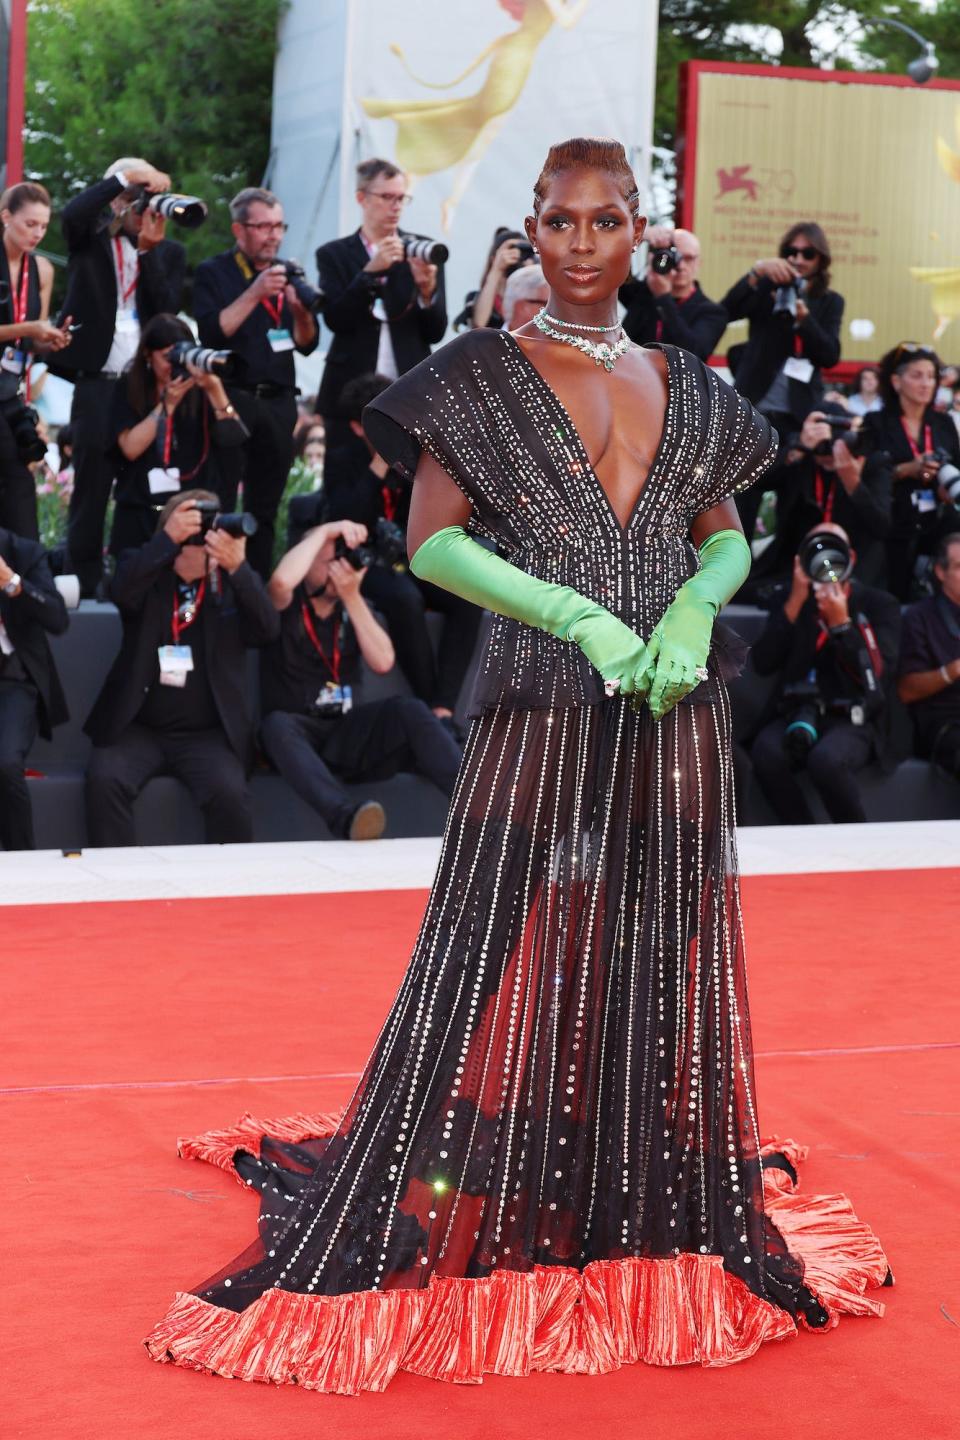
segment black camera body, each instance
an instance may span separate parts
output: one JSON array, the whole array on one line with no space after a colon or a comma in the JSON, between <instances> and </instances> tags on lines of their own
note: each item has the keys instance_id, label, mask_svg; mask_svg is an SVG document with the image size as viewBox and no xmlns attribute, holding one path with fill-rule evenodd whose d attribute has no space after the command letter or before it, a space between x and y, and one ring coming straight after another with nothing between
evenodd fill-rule
<instances>
[{"instance_id":1,"label":"black camera body","mask_svg":"<svg viewBox=\"0 0 960 1440\"><path fill-rule=\"evenodd\" d=\"M199 546L203 544L206 534L211 530L219 530L235 538L249 538L257 532L258 523L254 515L244 512L221 512L219 501L199 499L193 502L201 517L201 529L198 534L189 538L183 544Z\"/></svg>"},{"instance_id":2,"label":"black camera body","mask_svg":"<svg viewBox=\"0 0 960 1440\"><path fill-rule=\"evenodd\" d=\"M148 209L162 218L171 220L184 229L193 230L202 225L207 218L208 208L205 202L197 197L172 193L149 194L143 186L138 186L130 208L136 213L142 214Z\"/></svg>"},{"instance_id":3,"label":"black camera body","mask_svg":"<svg viewBox=\"0 0 960 1440\"><path fill-rule=\"evenodd\" d=\"M804 295L806 288L806 280L798 276L787 284L778 286L775 291L772 311L774 315L781 314L795 320L797 315L797 301Z\"/></svg>"},{"instance_id":4,"label":"black camera body","mask_svg":"<svg viewBox=\"0 0 960 1440\"><path fill-rule=\"evenodd\" d=\"M351 548L347 546L342 536L337 537L335 544L335 558L345 560L355 570L365 569L372 565L380 565L387 568L401 569L406 567L406 539L404 533L396 523L383 517L377 520L372 539L366 544Z\"/></svg>"},{"instance_id":5,"label":"black camera body","mask_svg":"<svg viewBox=\"0 0 960 1440\"><path fill-rule=\"evenodd\" d=\"M854 424L852 416L826 415L823 422L829 425L834 434L831 440L820 441L812 450L813 455L832 455L834 441L842 441L851 454L858 454L861 445L862 437L860 428Z\"/></svg>"},{"instance_id":6,"label":"black camera body","mask_svg":"<svg viewBox=\"0 0 960 1440\"><path fill-rule=\"evenodd\" d=\"M13 437L19 459L25 464L29 465L43 459L46 453L46 445L39 433L39 416L37 410L31 406L24 404L20 396L13 396L0 404L0 410L7 422Z\"/></svg>"},{"instance_id":7,"label":"black camera body","mask_svg":"<svg viewBox=\"0 0 960 1440\"><path fill-rule=\"evenodd\" d=\"M682 257L680 252L676 246L670 246L651 249L649 258L650 268L655 274L666 275L676 270L681 262Z\"/></svg>"},{"instance_id":8,"label":"black camera body","mask_svg":"<svg viewBox=\"0 0 960 1440\"><path fill-rule=\"evenodd\" d=\"M533 245L528 241L519 239L511 242L513 246L517 251L519 257L505 272L508 277L528 264L534 257Z\"/></svg>"},{"instance_id":9,"label":"black camera body","mask_svg":"<svg viewBox=\"0 0 960 1440\"><path fill-rule=\"evenodd\" d=\"M960 472L949 453L941 448L937 448L922 458L936 460L938 467L936 478L936 484L946 492L949 503L960 509Z\"/></svg>"},{"instance_id":10,"label":"black camera body","mask_svg":"<svg viewBox=\"0 0 960 1440\"><path fill-rule=\"evenodd\" d=\"M864 706L853 700L843 698L827 701L815 682L808 680L783 686L779 701L779 709L788 721L783 738L783 744L788 756L796 765L800 765L821 737L824 719L830 715L842 716L855 726L861 726L867 721Z\"/></svg>"},{"instance_id":11,"label":"black camera body","mask_svg":"<svg viewBox=\"0 0 960 1440\"><path fill-rule=\"evenodd\" d=\"M325 298L323 291L309 284L304 268L298 261L279 258L272 263L281 266L285 269L288 283L292 286L299 301L310 313L316 315L321 311Z\"/></svg>"}]
</instances>

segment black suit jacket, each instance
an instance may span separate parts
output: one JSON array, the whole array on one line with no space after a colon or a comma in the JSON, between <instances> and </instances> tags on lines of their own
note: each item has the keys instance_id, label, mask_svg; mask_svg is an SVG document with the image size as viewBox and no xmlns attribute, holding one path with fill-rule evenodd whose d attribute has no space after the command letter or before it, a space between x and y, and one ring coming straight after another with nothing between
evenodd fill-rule
<instances>
[{"instance_id":1,"label":"black suit jacket","mask_svg":"<svg viewBox=\"0 0 960 1440\"><path fill-rule=\"evenodd\" d=\"M171 643L171 617L176 581L172 566L179 549L164 531L160 531L145 545L122 555L109 594L120 611L123 625L122 646L84 728L96 746L114 744L139 713L158 669L157 647ZM207 672L221 724L235 753L248 765L253 754L253 725L247 708L245 646L262 646L278 636L281 621L258 575L245 563L232 575L219 571L221 595L218 603L208 592L204 605L210 604L216 623L203 625Z\"/></svg>"},{"instance_id":2,"label":"black suit jacket","mask_svg":"<svg viewBox=\"0 0 960 1440\"><path fill-rule=\"evenodd\" d=\"M443 266L438 269L437 287L429 305L420 305L412 272L406 261L393 265L383 278L365 272L369 257L359 231L321 246L316 253L320 287L326 296L322 315L334 338L327 356L318 398L318 410L327 417L337 416L340 391L351 378L376 371L380 324L371 314L375 300L382 297L390 321L391 337L399 375L405 373L430 355L430 348L442 340L447 324Z\"/></svg>"},{"instance_id":3,"label":"black suit jacket","mask_svg":"<svg viewBox=\"0 0 960 1440\"><path fill-rule=\"evenodd\" d=\"M656 296L651 292L645 279L632 278L620 287L618 299L626 308L623 327L629 337L640 345L656 340L674 344L707 361L727 326L727 313L720 304L709 299L695 282L695 290L684 302L678 303L671 294Z\"/></svg>"},{"instance_id":4,"label":"black suit jacket","mask_svg":"<svg viewBox=\"0 0 960 1440\"><path fill-rule=\"evenodd\" d=\"M81 371L96 373L103 369L112 346L117 312L117 285L109 229L111 219L110 202L124 190L116 176L96 182L69 201L62 212L61 223L68 250L67 290L61 313L82 324L68 347L51 358L50 368L69 379ZM184 247L178 242L166 239L141 255L136 293L137 310L141 327L158 313L176 313L180 309L186 258Z\"/></svg>"},{"instance_id":5,"label":"black suit jacket","mask_svg":"<svg viewBox=\"0 0 960 1440\"><path fill-rule=\"evenodd\" d=\"M721 302L729 320L749 319L749 339L745 346L736 348L738 356L730 355L735 388L755 405L763 398L785 361L795 353L794 336L799 335L802 345L801 356L814 365L811 381L789 380L790 412L799 427L822 396L824 386L819 370L837 365L841 354L840 334L844 305L844 297L829 289L819 296L804 299L809 311L807 319L794 330L791 316L772 313L776 286L766 278L760 278L754 288L746 275L734 285Z\"/></svg>"},{"instance_id":6,"label":"black suit jacket","mask_svg":"<svg viewBox=\"0 0 960 1440\"><path fill-rule=\"evenodd\" d=\"M22 577L22 593L16 597L9 597L0 592L0 616L26 673L37 690L39 729L43 738L50 739L53 727L68 720L68 709L50 649L47 634L63 634L69 626L67 611L50 573L46 550L39 544L0 527L0 555L13 570Z\"/></svg>"}]
</instances>

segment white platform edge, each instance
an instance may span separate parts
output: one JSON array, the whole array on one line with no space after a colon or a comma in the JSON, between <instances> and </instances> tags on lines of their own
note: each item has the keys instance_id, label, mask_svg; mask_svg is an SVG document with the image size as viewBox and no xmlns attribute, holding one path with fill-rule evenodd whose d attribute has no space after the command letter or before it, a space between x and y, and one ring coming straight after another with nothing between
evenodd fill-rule
<instances>
[{"instance_id":1,"label":"white platform edge","mask_svg":"<svg viewBox=\"0 0 960 1440\"><path fill-rule=\"evenodd\" d=\"M0 905L39 905L90 902L425 889L431 885L440 850L440 838L400 839L358 844L330 842L285 842L230 846L198 846L89 850L67 858L58 851L0 853ZM779 875L960 867L960 824L960 820L807 827L749 827L738 832L741 872L745 875Z\"/></svg>"}]
</instances>

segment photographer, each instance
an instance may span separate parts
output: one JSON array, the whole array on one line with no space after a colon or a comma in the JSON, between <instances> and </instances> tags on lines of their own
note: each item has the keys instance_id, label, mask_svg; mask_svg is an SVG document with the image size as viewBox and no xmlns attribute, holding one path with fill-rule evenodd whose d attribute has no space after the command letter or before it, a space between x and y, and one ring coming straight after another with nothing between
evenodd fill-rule
<instances>
[{"instance_id":1,"label":"photographer","mask_svg":"<svg viewBox=\"0 0 960 1440\"><path fill-rule=\"evenodd\" d=\"M32 810L24 770L29 752L38 733L50 740L53 727L68 719L66 704L46 636L65 633L68 625L67 612L51 576L45 551L39 543L0 527L0 845L5 850L33 849L34 845Z\"/></svg>"},{"instance_id":2,"label":"photographer","mask_svg":"<svg viewBox=\"0 0 960 1440\"><path fill-rule=\"evenodd\" d=\"M504 326L507 330L514 331L533 320L534 316L546 307L549 299L549 287L539 264L518 268L507 279L503 294Z\"/></svg>"},{"instance_id":3,"label":"photographer","mask_svg":"<svg viewBox=\"0 0 960 1440\"><path fill-rule=\"evenodd\" d=\"M789 579L796 551L804 536L821 521L841 525L856 552L855 578L864 584L885 589L887 563L886 540L891 528L892 468L885 453L865 455L861 453L862 437L858 421L835 403L825 401L803 421L796 446L783 455L775 537L755 562L750 575L753 583L772 578Z\"/></svg>"},{"instance_id":4,"label":"photographer","mask_svg":"<svg viewBox=\"0 0 960 1440\"><path fill-rule=\"evenodd\" d=\"M705 297L696 278L699 271L701 250L697 237L690 231L669 226L653 226L644 234L648 245L646 273L643 278L631 277L619 289L619 299L626 309L622 325L628 336L638 344L660 341L682 347L704 360L708 359L727 326L727 316L723 306Z\"/></svg>"},{"instance_id":5,"label":"photographer","mask_svg":"<svg viewBox=\"0 0 960 1440\"><path fill-rule=\"evenodd\" d=\"M504 324L503 293L509 277L518 270L534 263L533 246L521 232L501 226L496 230L479 291L468 292L464 308L452 323L455 332L463 328L502 328Z\"/></svg>"},{"instance_id":6,"label":"photographer","mask_svg":"<svg viewBox=\"0 0 960 1440\"><path fill-rule=\"evenodd\" d=\"M264 189L250 188L240 191L229 204L236 247L200 264L195 273L193 303L201 344L217 349L231 349L245 364L241 379L227 381L228 394L248 432L234 477L243 482L244 507L259 523L249 548L250 565L265 579L269 575L273 552L275 520L292 460L297 413L294 351L306 356L316 349L319 337L318 321L305 302L312 293L278 258L286 228L282 207L276 196ZM234 505L236 490L225 493L225 500Z\"/></svg>"},{"instance_id":7,"label":"photographer","mask_svg":"<svg viewBox=\"0 0 960 1440\"><path fill-rule=\"evenodd\" d=\"M210 514L199 506L219 507L215 495L196 489L173 497L160 513L156 534L146 545L121 557L109 591L124 623L121 649L85 727L94 744L87 775L86 797L89 843L98 846L134 845L133 801L151 777L172 773L185 784L204 812L207 841L214 844L252 840L252 817L245 773L252 757L253 727L246 708L246 646L263 646L278 635L278 618L260 579L246 561L246 542L231 516L228 528L204 527Z\"/></svg>"},{"instance_id":8,"label":"photographer","mask_svg":"<svg viewBox=\"0 0 960 1440\"><path fill-rule=\"evenodd\" d=\"M806 415L819 406L824 391L820 370L835 365L840 357L840 336L844 299L829 288L831 255L824 231L812 221L793 225L782 238L778 257L759 261L730 290L721 302L730 320L749 319L749 337L746 344L732 347L727 357L736 389L764 413L779 433L783 443L800 428ZM746 538L751 540L763 491L775 488L779 497L781 478L779 470L760 487L755 485L736 499Z\"/></svg>"},{"instance_id":9,"label":"photographer","mask_svg":"<svg viewBox=\"0 0 960 1440\"><path fill-rule=\"evenodd\" d=\"M165 220L148 207L140 208L144 197L170 190L170 178L141 159L128 158L113 162L103 179L84 190L65 205L60 222L68 248L67 287L63 310L76 327L71 345L50 368L75 384L71 415L75 447L75 482L70 504L67 539L69 563L79 577L83 595L94 596L102 579L103 527L114 471L107 453L110 438L107 432L113 385L134 358L142 326L159 312L175 313L180 307L185 264L184 246L165 237Z\"/></svg>"},{"instance_id":10,"label":"photographer","mask_svg":"<svg viewBox=\"0 0 960 1440\"><path fill-rule=\"evenodd\" d=\"M405 769L419 772L451 796L461 754L452 737L420 699L396 696L354 707L352 691L363 659L376 674L390 671L395 655L389 638L360 593L366 574L336 553L355 549L366 537L366 528L347 521L317 527L286 554L270 579L269 594L281 617L279 639L263 654L261 743L268 757L293 790L316 809L335 836L355 840L379 838L386 820L378 802L352 802L342 784L385 779Z\"/></svg>"},{"instance_id":11,"label":"photographer","mask_svg":"<svg viewBox=\"0 0 960 1440\"><path fill-rule=\"evenodd\" d=\"M885 408L864 418L863 435L868 445L885 456L892 469L893 493L891 528L888 540L888 569L890 590L903 602L919 597L930 585L930 557L944 535L960 529L960 476L950 474L960 468L960 437L949 416L936 411L935 398L940 370L939 358L930 347L905 341L886 354L880 362L880 386Z\"/></svg>"},{"instance_id":12,"label":"photographer","mask_svg":"<svg viewBox=\"0 0 960 1440\"><path fill-rule=\"evenodd\" d=\"M145 325L131 368L115 389L109 428L116 470L115 506L110 543L111 553L118 557L125 549L143 546L155 532L157 511L175 492L193 487L215 492L222 499L236 494L236 478L231 474L238 448L248 436L216 372L204 372L191 363L173 368L170 348L180 343L195 347L194 337L186 323L171 315L158 315Z\"/></svg>"},{"instance_id":13,"label":"photographer","mask_svg":"<svg viewBox=\"0 0 960 1440\"><path fill-rule=\"evenodd\" d=\"M847 578L856 559L842 526L822 523L810 533L794 561L792 584L783 603L776 603L751 654L758 675L778 674L778 684L752 745L751 758L762 791L781 824L811 824L816 822L796 776L805 767L832 821L840 823L866 820L855 774L871 760L886 760L889 705L885 688L896 664L901 612L892 596ZM838 578L814 582L811 573Z\"/></svg>"},{"instance_id":14,"label":"photographer","mask_svg":"<svg viewBox=\"0 0 960 1440\"><path fill-rule=\"evenodd\" d=\"M363 218L358 231L319 247L316 253L320 287L324 294L323 319L333 334L318 397L318 406L327 426L328 444L336 445L346 438L347 426L338 405L344 385L356 376L375 372L395 380L429 355L431 346L442 341L447 323L442 267L407 253L406 242L422 239L398 228L403 207L411 200L404 173L384 159L371 159L357 166L356 196Z\"/></svg>"},{"instance_id":15,"label":"photographer","mask_svg":"<svg viewBox=\"0 0 960 1440\"><path fill-rule=\"evenodd\" d=\"M8 188L0 198L0 220L3 226L3 242L0 246L0 525L25 538L39 539L35 480L28 464L43 458L45 447L37 431L36 412L29 407L29 369L34 353L58 351L69 345L72 337L66 325L58 327L48 322L54 270L50 261L33 253L46 233L50 217L50 198L43 186L26 181Z\"/></svg>"},{"instance_id":16,"label":"photographer","mask_svg":"<svg viewBox=\"0 0 960 1440\"><path fill-rule=\"evenodd\" d=\"M960 781L960 532L942 537L935 556L934 573L940 590L909 607L904 615L898 686L899 699L911 709L917 752Z\"/></svg>"}]
</instances>

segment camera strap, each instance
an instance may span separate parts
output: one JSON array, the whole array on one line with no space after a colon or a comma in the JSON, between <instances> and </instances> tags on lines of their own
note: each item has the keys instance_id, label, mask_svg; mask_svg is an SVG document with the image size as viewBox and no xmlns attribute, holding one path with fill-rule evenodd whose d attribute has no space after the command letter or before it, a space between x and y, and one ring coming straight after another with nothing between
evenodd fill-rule
<instances>
[{"instance_id":1,"label":"camera strap","mask_svg":"<svg viewBox=\"0 0 960 1440\"><path fill-rule=\"evenodd\" d=\"M267 297L262 298L260 302L267 312L274 326L280 327L284 302L284 295L282 292L276 297L275 304ZM250 283L255 279L255 271L242 251L238 249L234 253L234 258L244 278Z\"/></svg>"},{"instance_id":2,"label":"camera strap","mask_svg":"<svg viewBox=\"0 0 960 1440\"><path fill-rule=\"evenodd\" d=\"M200 457L196 465L188 472L179 474L180 488L196 477L206 462L209 452L209 407L205 394L202 398L202 425L203 437ZM162 459L164 470L169 470L172 456L176 411L173 415L164 415Z\"/></svg>"},{"instance_id":3,"label":"camera strap","mask_svg":"<svg viewBox=\"0 0 960 1440\"><path fill-rule=\"evenodd\" d=\"M335 686L340 686L340 669L341 653L337 632L339 627L335 622L333 630L333 640L332 659L327 656L319 640L310 606L307 601L302 601L302 612L304 627L309 639L332 677Z\"/></svg>"},{"instance_id":4,"label":"camera strap","mask_svg":"<svg viewBox=\"0 0 960 1440\"><path fill-rule=\"evenodd\" d=\"M205 598L206 586L206 577L199 584L192 604L185 605L183 618L180 613L181 607L177 587L174 592L172 611L172 630L174 646L179 646L181 633L192 625L195 621Z\"/></svg>"},{"instance_id":5,"label":"camera strap","mask_svg":"<svg viewBox=\"0 0 960 1440\"><path fill-rule=\"evenodd\" d=\"M831 524L836 496L836 476L828 476L817 466L815 472L815 503L822 514L823 522Z\"/></svg>"}]
</instances>

